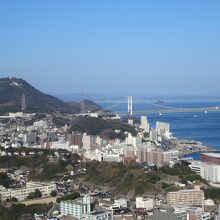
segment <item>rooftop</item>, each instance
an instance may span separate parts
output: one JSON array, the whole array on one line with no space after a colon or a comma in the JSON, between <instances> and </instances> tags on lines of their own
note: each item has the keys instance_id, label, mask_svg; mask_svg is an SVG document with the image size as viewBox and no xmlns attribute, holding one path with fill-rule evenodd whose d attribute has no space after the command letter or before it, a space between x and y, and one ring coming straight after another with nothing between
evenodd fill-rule
<instances>
[{"instance_id":1,"label":"rooftop","mask_svg":"<svg viewBox=\"0 0 220 220\"><path fill-rule=\"evenodd\" d=\"M202 153L202 155L204 155L212 157L220 158L220 153Z\"/></svg>"}]
</instances>

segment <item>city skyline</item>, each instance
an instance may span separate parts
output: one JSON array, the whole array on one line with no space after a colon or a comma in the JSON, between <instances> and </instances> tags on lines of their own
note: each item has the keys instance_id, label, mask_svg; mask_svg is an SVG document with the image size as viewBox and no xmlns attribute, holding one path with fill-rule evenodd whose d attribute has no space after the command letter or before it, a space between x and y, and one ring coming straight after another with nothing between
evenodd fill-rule
<instances>
[{"instance_id":1,"label":"city skyline","mask_svg":"<svg viewBox=\"0 0 220 220\"><path fill-rule=\"evenodd\" d=\"M155 2L145 1L125 1L65 1L65 3L58 1L18 1L0 1L0 24L1 28L0 43L1 47L0 52L1 65L0 70L0 77L9 77L13 76L25 79L38 89L50 94L63 94L80 92L83 88L87 93L122 94L162 95L167 96L173 95L214 96L219 96L218 80L220 80L219 71L220 46L219 42L220 34L219 26L220 16L218 12L220 3L214 0L210 2L202 1L159 1Z\"/></svg>"}]
</instances>

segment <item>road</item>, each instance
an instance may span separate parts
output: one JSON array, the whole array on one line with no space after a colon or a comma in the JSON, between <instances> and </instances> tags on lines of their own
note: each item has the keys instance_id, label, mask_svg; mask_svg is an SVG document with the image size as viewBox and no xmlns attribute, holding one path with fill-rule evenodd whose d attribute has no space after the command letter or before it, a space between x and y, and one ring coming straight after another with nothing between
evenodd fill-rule
<instances>
[{"instance_id":1,"label":"road","mask_svg":"<svg viewBox=\"0 0 220 220\"><path fill-rule=\"evenodd\" d=\"M54 197L44 198L31 200L20 202L21 203L27 205L37 204L41 204L45 203L47 204L51 202L54 203L56 203L56 199L60 197L61 196L56 196L58 197Z\"/></svg>"}]
</instances>

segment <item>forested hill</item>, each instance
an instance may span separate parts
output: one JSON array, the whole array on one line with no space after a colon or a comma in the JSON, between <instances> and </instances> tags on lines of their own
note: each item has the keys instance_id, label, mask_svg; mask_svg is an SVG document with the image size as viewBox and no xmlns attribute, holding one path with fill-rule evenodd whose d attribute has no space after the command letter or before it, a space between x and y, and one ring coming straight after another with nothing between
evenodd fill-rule
<instances>
[{"instance_id":1,"label":"forested hill","mask_svg":"<svg viewBox=\"0 0 220 220\"><path fill-rule=\"evenodd\" d=\"M12 77L14 78L0 78L0 115L9 112L17 112L22 110L21 105L22 95L25 94L26 106L26 112L33 112L50 113L54 112L69 113L80 113L80 102L65 102L53 96L45 94L32 86L29 83L22 79ZM86 110L94 111L100 109L98 105L93 102L89 101L85 101L85 106Z\"/></svg>"}]
</instances>

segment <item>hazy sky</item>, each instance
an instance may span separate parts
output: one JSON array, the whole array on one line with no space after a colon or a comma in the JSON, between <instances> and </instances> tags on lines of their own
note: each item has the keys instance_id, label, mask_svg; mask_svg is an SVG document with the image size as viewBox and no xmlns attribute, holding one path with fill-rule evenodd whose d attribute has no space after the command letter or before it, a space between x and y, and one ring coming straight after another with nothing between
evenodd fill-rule
<instances>
[{"instance_id":1,"label":"hazy sky","mask_svg":"<svg viewBox=\"0 0 220 220\"><path fill-rule=\"evenodd\" d=\"M59 94L73 92L78 92L83 89L88 93L107 93L144 94L183 95L187 94L200 95L220 95L220 0L99 0L4 0L0 0L0 76L15 76L23 78L36 87L46 92Z\"/></svg>"}]
</instances>

